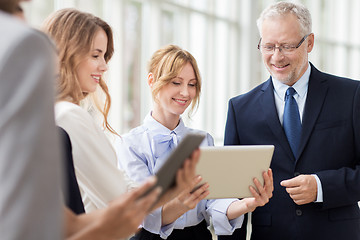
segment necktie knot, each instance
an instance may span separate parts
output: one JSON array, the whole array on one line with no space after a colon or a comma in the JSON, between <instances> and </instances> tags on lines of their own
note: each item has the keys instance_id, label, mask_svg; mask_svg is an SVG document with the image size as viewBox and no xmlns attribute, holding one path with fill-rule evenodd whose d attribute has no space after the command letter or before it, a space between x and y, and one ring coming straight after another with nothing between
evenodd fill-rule
<instances>
[{"instance_id":1,"label":"necktie knot","mask_svg":"<svg viewBox=\"0 0 360 240\"><path fill-rule=\"evenodd\" d=\"M285 99L286 100L289 98L287 97L293 96L296 92L296 91L293 87L289 87L286 92Z\"/></svg>"}]
</instances>

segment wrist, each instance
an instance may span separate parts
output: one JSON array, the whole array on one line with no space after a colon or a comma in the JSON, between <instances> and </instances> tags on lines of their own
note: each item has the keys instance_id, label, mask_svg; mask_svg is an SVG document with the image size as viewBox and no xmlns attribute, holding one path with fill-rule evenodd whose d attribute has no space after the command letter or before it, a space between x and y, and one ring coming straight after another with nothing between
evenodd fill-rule
<instances>
[{"instance_id":1,"label":"wrist","mask_svg":"<svg viewBox=\"0 0 360 240\"><path fill-rule=\"evenodd\" d=\"M245 204L246 210L246 212L253 212L256 208L257 207L252 200L251 202L249 198L245 198L243 199Z\"/></svg>"},{"instance_id":2,"label":"wrist","mask_svg":"<svg viewBox=\"0 0 360 240\"><path fill-rule=\"evenodd\" d=\"M169 224L173 222L182 215L187 212L186 208L178 198L174 198L174 199L167 203L163 206L161 216L162 214L162 224L163 226Z\"/></svg>"}]
</instances>

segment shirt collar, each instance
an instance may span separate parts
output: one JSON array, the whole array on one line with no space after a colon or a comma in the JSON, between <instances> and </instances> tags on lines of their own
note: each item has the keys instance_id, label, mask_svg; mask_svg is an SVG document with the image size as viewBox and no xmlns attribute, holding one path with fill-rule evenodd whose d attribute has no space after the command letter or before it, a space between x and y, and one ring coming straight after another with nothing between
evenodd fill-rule
<instances>
[{"instance_id":1,"label":"shirt collar","mask_svg":"<svg viewBox=\"0 0 360 240\"><path fill-rule=\"evenodd\" d=\"M292 86L296 91L300 98L304 98L306 95L308 87L309 79L311 71L311 67L309 63L308 62L308 67L307 69L300 79ZM289 86L272 77L273 87L274 85L274 90L275 94L277 94L279 98L285 100L285 93Z\"/></svg>"},{"instance_id":2,"label":"shirt collar","mask_svg":"<svg viewBox=\"0 0 360 240\"><path fill-rule=\"evenodd\" d=\"M171 130L164 126L153 118L151 114L153 113L151 112L145 117L144 122L144 124L148 130L149 129L152 133L154 135L160 134L165 135L169 135L172 133L174 133L178 135L184 131L185 129L185 125L181 117L180 118L178 126L173 130Z\"/></svg>"}]
</instances>

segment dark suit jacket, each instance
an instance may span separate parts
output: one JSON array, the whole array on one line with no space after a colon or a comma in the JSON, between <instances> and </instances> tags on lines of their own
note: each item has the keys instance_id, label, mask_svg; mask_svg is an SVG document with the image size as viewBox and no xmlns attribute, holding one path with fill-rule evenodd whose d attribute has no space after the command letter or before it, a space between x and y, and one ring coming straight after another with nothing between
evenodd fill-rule
<instances>
[{"instance_id":1,"label":"dark suit jacket","mask_svg":"<svg viewBox=\"0 0 360 240\"><path fill-rule=\"evenodd\" d=\"M278 117L274 99L272 78L245 94L230 99L225 134L225 145L240 145L269 144L276 145L271 165L274 176L274 190L273 195L268 204L255 210L252 215L252 240L263 239L285 240L296 239L317 240L360 239L360 211L357 203L360 199L360 82L326 74L321 72L311 65L311 73L309 81L308 92L303 115L301 139L298 156L294 157ZM323 203L312 203L299 206L294 203L280 183L283 180L292 178L300 174L317 174L321 181L324 199Z\"/></svg>"}]
</instances>

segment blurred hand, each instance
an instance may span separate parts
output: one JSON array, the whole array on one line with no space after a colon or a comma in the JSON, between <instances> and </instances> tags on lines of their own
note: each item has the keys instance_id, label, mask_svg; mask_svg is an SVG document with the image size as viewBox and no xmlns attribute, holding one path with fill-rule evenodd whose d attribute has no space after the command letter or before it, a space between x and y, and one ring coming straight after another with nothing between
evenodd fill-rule
<instances>
[{"instance_id":1,"label":"blurred hand","mask_svg":"<svg viewBox=\"0 0 360 240\"><path fill-rule=\"evenodd\" d=\"M105 233L109 233L109 239L115 239L124 238L129 236L138 230L139 226L149 212L151 207L157 199L161 191L160 188L157 188L148 194L143 197L139 198L139 197L155 184L156 181L154 177L152 177L138 188L131 191L122 195L118 198L110 203L108 209L107 207L106 212L101 220L104 226L106 226Z\"/></svg>"},{"instance_id":2,"label":"blurred hand","mask_svg":"<svg viewBox=\"0 0 360 240\"><path fill-rule=\"evenodd\" d=\"M193 179L193 180L190 186L187 188L175 198L164 205L162 212L162 225L166 225L173 222L185 213L190 210L195 208L198 203L206 197L209 193L208 189L210 184L206 183L203 184L199 187L195 187L200 183L202 179L199 175Z\"/></svg>"},{"instance_id":3,"label":"blurred hand","mask_svg":"<svg viewBox=\"0 0 360 240\"><path fill-rule=\"evenodd\" d=\"M175 198L176 197L185 190L190 191L189 189L192 189L192 185L195 177L196 175L196 166L199 160L200 154L200 150L196 149L188 159L186 159L184 163L182 168L177 171L176 178L176 186L170 189L164 194L156 205L156 207L162 206L163 205L167 202Z\"/></svg>"},{"instance_id":4,"label":"blurred hand","mask_svg":"<svg viewBox=\"0 0 360 240\"><path fill-rule=\"evenodd\" d=\"M181 193L180 193L176 199L179 203L181 208L185 209L185 212L191 209L194 209L199 202L209 195L209 184L207 183L202 184L201 186L197 188L193 191L194 188L201 182L202 178L199 176L194 178L194 180L191 187L185 190Z\"/></svg>"},{"instance_id":5,"label":"blurred hand","mask_svg":"<svg viewBox=\"0 0 360 240\"><path fill-rule=\"evenodd\" d=\"M196 149L189 158L185 160L183 167L184 168L179 169L177 173L176 183L179 193L186 189L192 189L192 188L196 174L196 166L199 160L200 154L200 150Z\"/></svg>"},{"instance_id":6,"label":"blurred hand","mask_svg":"<svg viewBox=\"0 0 360 240\"><path fill-rule=\"evenodd\" d=\"M281 186L285 187L290 196L297 205L301 205L313 202L316 200L317 196L317 183L315 177L311 175L300 175L289 180L285 180L281 182Z\"/></svg>"},{"instance_id":7,"label":"blurred hand","mask_svg":"<svg viewBox=\"0 0 360 240\"><path fill-rule=\"evenodd\" d=\"M139 226L145 217L149 212L150 208L157 199L161 191L160 188L157 188L145 196L140 198L139 197L155 184L156 178L152 177L140 187L130 192L123 194L109 204L107 208L94 211L86 214L76 215L67 208L65 208L66 239L71 240L78 240L117 239L124 238L129 236L137 231Z\"/></svg>"}]
</instances>

